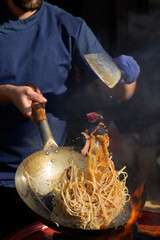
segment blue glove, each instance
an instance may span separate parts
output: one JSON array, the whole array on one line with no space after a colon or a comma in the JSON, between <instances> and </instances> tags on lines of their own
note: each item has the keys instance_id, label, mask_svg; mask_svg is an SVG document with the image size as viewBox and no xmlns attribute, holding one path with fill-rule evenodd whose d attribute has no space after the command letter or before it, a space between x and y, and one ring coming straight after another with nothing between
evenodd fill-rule
<instances>
[{"instance_id":1,"label":"blue glove","mask_svg":"<svg viewBox=\"0 0 160 240\"><path fill-rule=\"evenodd\" d=\"M130 56L122 55L120 55L120 56L114 59L115 64L126 74L126 77L121 76L120 82L123 83L130 84L136 81L138 76L140 72L140 68L136 61Z\"/></svg>"}]
</instances>

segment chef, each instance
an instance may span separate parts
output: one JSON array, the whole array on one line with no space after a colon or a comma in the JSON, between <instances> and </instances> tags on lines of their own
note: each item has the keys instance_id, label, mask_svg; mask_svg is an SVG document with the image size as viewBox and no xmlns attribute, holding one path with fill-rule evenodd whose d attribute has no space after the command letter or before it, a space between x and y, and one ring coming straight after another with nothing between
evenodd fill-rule
<instances>
[{"instance_id":1,"label":"chef","mask_svg":"<svg viewBox=\"0 0 160 240\"><path fill-rule=\"evenodd\" d=\"M3 212L4 204L7 204L8 208L3 217L4 226L12 223L14 229L14 220L22 212L13 208L12 203L16 203L12 196L16 196L14 180L16 170L21 161L33 153L43 149L41 138L37 127L33 120L31 105L33 101L38 101L46 106L46 115L54 137L58 145L61 146L65 144L66 134L66 96L68 87L72 74L74 63L77 66L83 79L87 83L94 81L100 81L90 67L84 58L84 54L93 53L103 53L107 54L83 19L73 16L69 13L58 7L50 4L42 0L1 0L0 3L0 194L5 197L1 201L1 213ZM134 93L136 85L136 81L140 71L138 64L131 56L122 55L113 60L126 74L128 78L121 78L118 84L112 90L103 85L104 91L117 99L126 100L130 99ZM38 87L36 92L26 85L32 81Z\"/></svg>"}]
</instances>

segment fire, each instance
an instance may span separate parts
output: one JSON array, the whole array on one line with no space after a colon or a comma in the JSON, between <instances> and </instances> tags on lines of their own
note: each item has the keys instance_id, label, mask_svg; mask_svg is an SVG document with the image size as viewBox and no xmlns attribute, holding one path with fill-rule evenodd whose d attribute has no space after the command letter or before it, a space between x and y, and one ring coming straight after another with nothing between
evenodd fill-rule
<instances>
[{"instance_id":1,"label":"fire","mask_svg":"<svg viewBox=\"0 0 160 240\"><path fill-rule=\"evenodd\" d=\"M142 208L143 204L142 200L142 196L144 187L144 181L141 185L141 186L138 187L133 194L131 201L132 210L131 215L131 217L126 225L125 230L129 225L131 226L136 222L140 214L140 212ZM135 199L135 203L134 201Z\"/></svg>"},{"instance_id":2,"label":"fire","mask_svg":"<svg viewBox=\"0 0 160 240\"><path fill-rule=\"evenodd\" d=\"M128 240L130 235L131 233L132 235L132 229L133 225L137 220L140 215L141 210L143 205L142 196L143 195L144 183L142 183L135 191L132 196L131 199L131 213L130 218L126 224L125 223L123 232L119 233L116 237L115 239L118 240L126 239ZM111 239L113 240L113 238Z\"/></svg>"}]
</instances>

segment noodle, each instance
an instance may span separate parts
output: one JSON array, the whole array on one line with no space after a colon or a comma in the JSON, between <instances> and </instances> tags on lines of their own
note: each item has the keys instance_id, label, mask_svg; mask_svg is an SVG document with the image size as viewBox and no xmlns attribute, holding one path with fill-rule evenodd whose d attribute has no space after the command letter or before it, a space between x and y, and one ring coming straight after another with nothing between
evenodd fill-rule
<instances>
[{"instance_id":1,"label":"noodle","mask_svg":"<svg viewBox=\"0 0 160 240\"><path fill-rule=\"evenodd\" d=\"M79 165L80 159L71 159L69 167L65 169L58 184L53 183L53 188L56 193L56 197L52 199L53 205L53 210L51 216L52 221L58 222L59 224L71 227L86 229L99 229L108 226L122 210L124 205L130 198L126 185L127 173L123 170L127 167L123 167L120 171L116 171L111 155L108 150L109 142L109 138L107 133L94 136L97 130L102 123L100 123L98 127L93 131L90 137L90 148L86 160L86 167L82 168Z\"/></svg>"}]
</instances>

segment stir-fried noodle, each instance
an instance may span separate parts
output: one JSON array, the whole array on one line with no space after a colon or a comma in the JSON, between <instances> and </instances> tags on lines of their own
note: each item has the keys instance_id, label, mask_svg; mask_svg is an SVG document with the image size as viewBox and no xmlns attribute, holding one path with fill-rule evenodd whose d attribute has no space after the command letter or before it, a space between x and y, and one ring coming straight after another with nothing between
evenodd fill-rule
<instances>
[{"instance_id":1,"label":"stir-fried noodle","mask_svg":"<svg viewBox=\"0 0 160 240\"><path fill-rule=\"evenodd\" d=\"M54 192L56 192L56 196L53 200L53 211L50 217L53 221L65 226L74 227L85 229L99 229L108 226L123 209L123 207L130 197L126 184L127 174L124 166L120 171L116 171L111 155L108 150L109 142L109 138L107 132L102 135L95 135L97 128L92 133L90 137L90 147L86 159L86 167L82 168L80 166L81 159L72 159L70 164L64 171L58 184L53 184Z\"/></svg>"}]
</instances>

